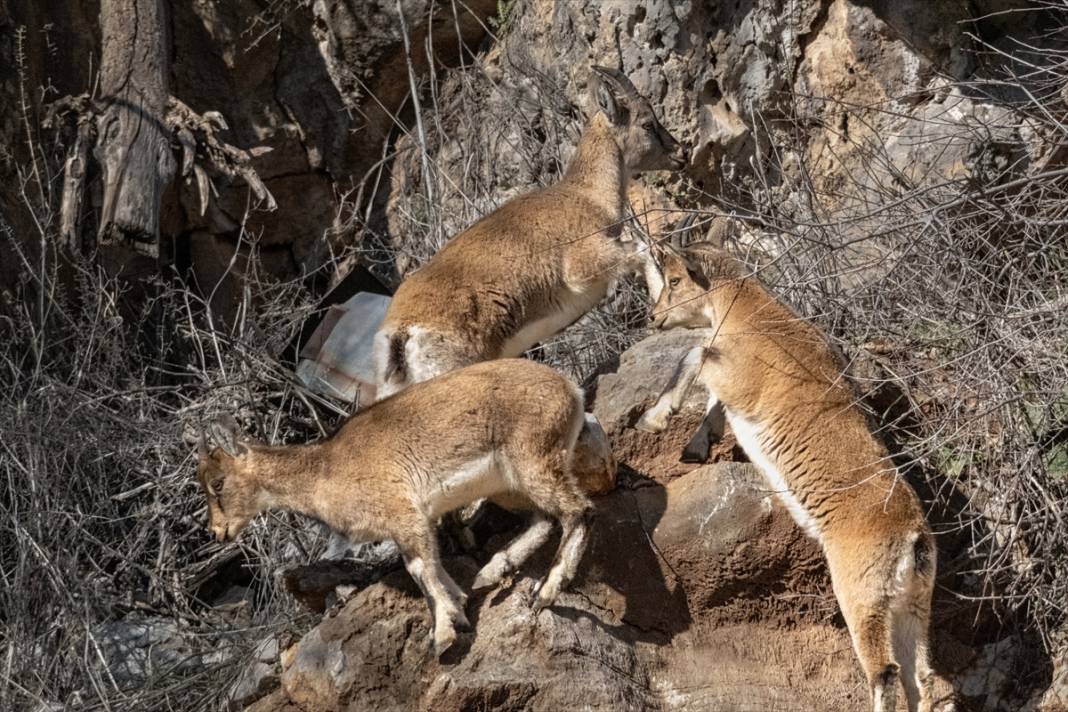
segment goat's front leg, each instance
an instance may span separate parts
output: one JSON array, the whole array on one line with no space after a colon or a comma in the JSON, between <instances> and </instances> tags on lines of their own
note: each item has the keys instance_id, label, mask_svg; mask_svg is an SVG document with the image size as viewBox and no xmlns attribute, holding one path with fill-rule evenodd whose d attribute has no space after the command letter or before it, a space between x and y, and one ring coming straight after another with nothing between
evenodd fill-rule
<instances>
[{"instance_id":1,"label":"goat's front leg","mask_svg":"<svg viewBox=\"0 0 1068 712\"><path fill-rule=\"evenodd\" d=\"M453 600L460 609L462 614L468 600L468 596L459 586L443 566L439 560L437 566L437 574L445 586ZM467 622L464 616L461 625Z\"/></svg>"},{"instance_id":2,"label":"goat's front leg","mask_svg":"<svg viewBox=\"0 0 1068 712\"><path fill-rule=\"evenodd\" d=\"M719 440L722 435L725 421L723 408L715 394L709 393L705 414L699 427L683 450L681 461L687 463L704 463L707 459L710 446Z\"/></svg>"},{"instance_id":3,"label":"goat's front leg","mask_svg":"<svg viewBox=\"0 0 1068 712\"><path fill-rule=\"evenodd\" d=\"M535 613L554 604L560 592L570 584L576 574L578 565L585 550L587 543L589 524L593 516L592 506L581 512L568 514L561 517L562 530L560 543L553 563L542 582L538 584L533 605Z\"/></svg>"},{"instance_id":4,"label":"goat's front leg","mask_svg":"<svg viewBox=\"0 0 1068 712\"><path fill-rule=\"evenodd\" d=\"M399 543L407 570L420 587L428 602L432 617L434 654L440 656L455 642L457 630L470 630L471 626L462 608L462 604L453 595L459 588L444 570L439 560L433 531L428 530L424 535L403 543Z\"/></svg>"},{"instance_id":5,"label":"goat's front leg","mask_svg":"<svg viewBox=\"0 0 1068 712\"><path fill-rule=\"evenodd\" d=\"M644 240L636 239L631 241L618 243L622 249L625 266L624 273L642 273L651 303L655 304L659 299L665 285L663 275L650 246Z\"/></svg>"},{"instance_id":6,"label":"goat's front leg","mask_svg":"<svg viewBox=\"0 0 1068 712\"><path fill-rule=\"evenodd\" d=\"M659 300L665 285L663 274L653 255L651 248L642 241L634 257L639 260L651 303L655 305Z\"/></svg>"},{"instance_id":7,"label":"goat's front leg","mask_svg":"<svg viewBox=\"0 0 1068 712\"><path fill-rule=\"evenodd\" d=\"M548 539L552 529L552 522L541 513L535 513L529 528L517 537L502 550L497 552L479 572L472 586L473 591L497 586L508 574L514 571L526 561L532 553Z\"/></svg>"},{"instance_id":8,"label":"goat's front leg","mask_svg":"<svg viewBox=\"0 0 1068 712\"><path fill-rule=\"evenodd\" d=\"M670 417L680 409L688 391L700 371L704 356L704 347L698 346L690 350L677 366L668 385L655 404L642 415L635 427L646 432L657 433L666 429ZM709 412L716 405L715 399L712 398L708 407Z\"/></svg>"}]
</instances>

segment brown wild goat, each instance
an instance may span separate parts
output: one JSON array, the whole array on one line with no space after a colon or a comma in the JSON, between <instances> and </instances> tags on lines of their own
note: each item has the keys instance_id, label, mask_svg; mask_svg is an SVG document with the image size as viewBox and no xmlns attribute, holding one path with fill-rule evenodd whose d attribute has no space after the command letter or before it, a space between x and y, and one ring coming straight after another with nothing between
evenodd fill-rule
<instances>
[{"instance_id":1,"label":"brown wild goat","mask_svg":"<svg viewBox=\"0 0 1068 712\"><path fill-rule=\"evenodd\" d=\"M882 443L874 436L843 374L843 364L820 330L782 304L727 254L709 245L696 244L679 253L667 249L662 258L665 287L654 310L655 327L708 327L709 340L683 358L668 389L636 425L640 429L659 433L672 413L680 408L687 389L695 379L709 391L709 410L721 406L738 442L800 526L823 546L833 586L869 685L875 712L894 712L898 676L903 682L910 712L932 710L932 674L928 658L928 628L936 562L936 547L916 493L900 476Z\"/></svg>"},{"instance_id":2,"label":"brown wild goat","mask_svg":"<svg viewBox=\"0 0 1068 712\"><path fill-rule=\"evenodd\" d=\"M377 397L387 396L409 385L474 362L519 356L530 347L570 325L603 300L611 284L626 273L643 268L654 301L659 291L658 272L644 244L619 240L626 217L626 185L632 173L683 166L680 144L663 128L649 104L621 72L593 66L590 83L597 110L588 123L564 176L555 184L515 198L450 240L428 263L410 275L399 287L374 339Z\"/></svg>"},{"instance_id":3,"label":"brown wild goat","mask_svg":"<svg viewBox=\"0 0 1068 712\"><path fill-rule=\"evenodd\" d=\"M410 387L354 415L330 438L306 445L274 447L243 442L232 421L215 435L221 446L210 450L201 437L197 477L207 497L210 527L220 541L232 539L260 512L278 507L315 517L356 542L391 539L398 545L408 570L426 596L433 618L433 646L439 655L455 641L456 629L470 626L463 610L467 597L440 564L434 525L443 514L483 497L518 496L541 512L530 528L494 557L476 577L475 588L493 587L547 539L552 526L546 515L560 521L563 533L554 563L538 589L534 608L550 606L573 578L586 544L590 503L572 475L572 451L584 423L582 390L554 370L529 360L511 359L477 364Z\"/></svg>"}]
</instances>

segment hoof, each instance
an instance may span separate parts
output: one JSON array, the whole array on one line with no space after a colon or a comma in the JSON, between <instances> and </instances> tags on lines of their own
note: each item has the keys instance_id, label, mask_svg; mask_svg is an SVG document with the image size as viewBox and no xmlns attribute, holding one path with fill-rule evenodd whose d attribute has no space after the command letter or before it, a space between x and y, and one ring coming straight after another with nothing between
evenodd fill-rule
<instances>
[{"instance_id":1,"label":"hoof","mask_svg":"<svg viewBox=\"0 0 1068 712\"><path fill-rule=\"evenodd\" d=\"M683 451L679 462L690 464L700 464L706 462L708 458L708 447L702 448L687 446Z\"/></svg>"},{"instance_id":2,"label":"hoof","mask_svg":"<svg viewBox=\"0 0 1068 712\"><path fill-rule=\"evenodd\" d=\"M645 412L635 425L636 429L643 432L652 433L658 433L663 431L667 426L667 417L662 415L658 417L652 410Z\"/></svg>"},{"instance_id":3,"label":"hoof","mask_svg":"<svg viewBox=\"0 0 1068 712\"><path fill-rule=\"evenodd\" d=\"M480 590L489 589L497 586L508 572L508 564L504 557L497 554L479 571L472 585L472 590Z\"/></svg>"},{"instance_id":4,"label":"hoof","mask_svg":"<svg viewBox=\"0 0 1068 712\"><path fill-rule=\"evenodd\" d=\"M449 629L448 631L439 635L436 633L433 643L433 652L439 659L455 643L457 636L455 630Z\"/></svg>"},{"instance_id":5,"label":"hoof","mask_svg":"<svg viewBox=\"0 0 1068 712\"><path fill-rule=\"evenodd\" d=\"M494 587L497 585L498 581L491 576L484 576L481 571L476 577L471 586L472 591L479 591L489 589Z\"/></svg>"},{"instance_id":6,"label":"hoof","mask_svg":"<svg viewBox=\"0 0 1068 712\"><path fill-rule=\"evenodd\" d=\"M459 611L452 619L453 627L455 631L464 632L469 632L473 631L473 627L463 611Z\"/></svg>"},{"instance_id":7,"label":"hoof","mask_svg":"<svg viewBox=\"0 0 1068 712\"><path fill-rule=\"evenodd\" d=\"M553 587L542 582L536 590L536 594L533 602L532 607L536 615L544 609L553 605L558 595L558 590L553 590Z\"/></svg>"}]
</instances>

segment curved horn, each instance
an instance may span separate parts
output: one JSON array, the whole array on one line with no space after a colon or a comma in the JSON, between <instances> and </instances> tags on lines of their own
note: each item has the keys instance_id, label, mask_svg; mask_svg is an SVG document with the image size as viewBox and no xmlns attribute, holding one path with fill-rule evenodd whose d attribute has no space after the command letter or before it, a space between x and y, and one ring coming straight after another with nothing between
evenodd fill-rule
<instances>
[{"instance_id":1,"label":"curved horn","mask_svg":"<svg viewBox=\"0 0 1068 712\"><path fill-rule=\"evenodd\" d=\"M597 65L591 65L591 69L599 76L625 97L629 99L641 99L640 95L637 90L629 79L622 71Z\"/></svg>"},{"instance_id":2,"label":"curved horn","mask_svg":"<svg viewBox=\"0 0 1068 712\"><path fill-rule=\"evenodd\" d=\"M670 238L670 245L677 250L683 249L691 240L685 239L691 231L696 220L696 213L688 213L679 224L672 232Z\"/></svg>"}]
</instances>

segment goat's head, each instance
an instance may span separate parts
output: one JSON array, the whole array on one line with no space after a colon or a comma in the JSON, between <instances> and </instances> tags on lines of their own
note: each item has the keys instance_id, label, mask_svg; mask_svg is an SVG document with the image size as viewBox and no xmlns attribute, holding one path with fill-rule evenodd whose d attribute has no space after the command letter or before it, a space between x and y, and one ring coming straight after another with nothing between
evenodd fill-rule
<instances>
[{"instance_id":1,"label":"goat's head","mask_svg":"<svg viewBox=\"0 0 1068 712\"><path fill-rule=\"evenodd\" d=\"M659 266L664 282L664 286L653 312L653 326L658 329L667 329L676 327L695 328L708 325L703 309L705 305L705 297L710 289L710 281L680 252L666 246L662 251L659 260Z\"/></svg>"},{"instance_id":2,"label":"goat's head","mask_svg":"<svg viewBox=\"0 0 1068 712\"><path fill-rule=\"evenodd\" d=\"M219 542L235 539L240 532L261 510L259 489L250 476L249 447L243 441L239 427L231 416L211 424L211 436L219 446L211 447L208 443L205 434L201 433L198 443L198 455L197 478L206 495L210 528Z\"/></svg>"},{"instance_id":3,"label":"goat's head","mask_svg":"<svg viewBox=\"0 0 1068 712\"><path fill-rule=\"evenodd\" d=\"M591 89L596 106L605 116L615 131L627 168L634 172L668 169L680 169L686 164L684 149L659 121L647 99L641 96L627 77L618 70L592 66Z\"/></svg>"}]
</instances>

